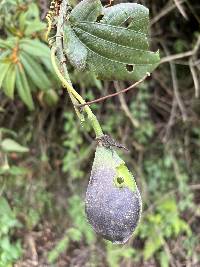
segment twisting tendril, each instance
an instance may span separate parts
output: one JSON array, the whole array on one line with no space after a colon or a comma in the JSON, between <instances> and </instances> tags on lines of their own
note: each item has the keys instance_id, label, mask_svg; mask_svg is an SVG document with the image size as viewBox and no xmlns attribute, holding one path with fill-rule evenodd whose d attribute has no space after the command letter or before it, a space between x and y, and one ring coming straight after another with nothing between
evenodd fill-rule
<instances>
[{"instance_id":1,"label":"twisting tendril","mask_svg":"<svg viewBox=\"0 0 200 267\"><path fill-rule=\"evenodd\" d=\"M46 33L45 39L48 41L50 32L51 32L52 27L54 19L59 15L60 6L62 2L62 0L52 0L50 6L50 8L46 16L47 24L48 22L48 27Z\"/></svg>"}]
</instances>

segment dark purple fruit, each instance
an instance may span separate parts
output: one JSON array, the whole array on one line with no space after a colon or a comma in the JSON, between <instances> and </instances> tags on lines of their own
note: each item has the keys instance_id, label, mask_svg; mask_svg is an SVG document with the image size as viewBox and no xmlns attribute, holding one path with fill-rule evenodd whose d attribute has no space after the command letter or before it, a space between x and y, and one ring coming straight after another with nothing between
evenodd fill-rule
<instances>
[{"instance_id":1,"label":"dark purple fruit","mask_svg":"<svg viewBox=\"0 0 200 267\"><path fill-rule=\"evenodd\" d=\"M90 179L86 194L86 211L87 217L94 230L104 238L113 242L114 243L125 243L130 238L138 223L140 216L142 207L140 194L133 176L129 171L124 162L113 149L98 145L96 151Z\"/></svg>"}]
</instances>

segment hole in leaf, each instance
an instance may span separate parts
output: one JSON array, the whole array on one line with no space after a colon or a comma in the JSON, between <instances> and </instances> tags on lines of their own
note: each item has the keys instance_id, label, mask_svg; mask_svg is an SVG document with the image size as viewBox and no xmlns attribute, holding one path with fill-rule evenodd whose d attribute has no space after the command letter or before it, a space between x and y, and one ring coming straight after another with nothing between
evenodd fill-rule
<instances>
[{"instance_id":1,"label":"hole in leaf","mask_svg":"<svg viewBox=\"0 0 200 267\"><path fill-rule=\"evenodd\" d=\"M134 18L130 17L128 18L123 22L121 26L124 27L128 28L132 22L134 20L132 19Z\"/></svg>"},{"instance_id":2,"label":"hole in leaf","mask_svg":"<svg viewBox=\"0 0 200 267\"><path fill-rule=\"evenodd\" d=\"M126 68L128 72L133 72L134 68L134 65L130 64L128 64L127 63Z\"/></svg>"},{"instance_id":3,"label":"hole in leaf","mask_svg":"<svg viewBox=\"0 0 200 267\"><path fill-rule=\"evenodd\" d=\"M100 22L104 16L103 14L102 14L98 16L96 20L96 22Z\"/></svg>"},{"instance_id":4,"label":"hole in leaf","mask_svg":"<svg viewBox=\"0 0 200 267\"><path fill-rule=\"evenodd\" d=\"M124 182L124 178L122 177L117 177L117 182L118 184L122 184Z\"/></svg>"},{"instance_id":5,"label":"hole in leaf","mask_svg":"<svg viewBox=\"0 0 200 267\"><path fill-rule=\"evenodd\" d=\"M29 17L29 19L33 21L34 19L35 21L36 17L32 15L32 16Z\"/></svg>"}]
</instances>

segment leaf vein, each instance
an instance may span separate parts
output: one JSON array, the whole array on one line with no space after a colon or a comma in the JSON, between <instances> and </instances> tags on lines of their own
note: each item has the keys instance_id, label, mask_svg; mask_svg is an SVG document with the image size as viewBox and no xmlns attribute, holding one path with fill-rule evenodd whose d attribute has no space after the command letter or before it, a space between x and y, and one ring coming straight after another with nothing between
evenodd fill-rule
<instances>
[{"instance_id":1,"label":"leaf vein","mask_svg":"<svg viewBox=\"0 0 200 267\"><path fill-rule=\"evenodd\" d=\"M112 61L116 63L120 63L124 65L129 64L128 62L123 62L108 58L96 52L91 49L81 41L79 37L77 35L75 31L74 32L74 33L83 46L91 52L105 59L106 60ZM147 63L143 64L139 63L140 64L136 63L133 63L133 65L138 66L154 65L156 64L154 63ZM147 52L146 50L145 52Z\"/></svg>"}]
</instances>

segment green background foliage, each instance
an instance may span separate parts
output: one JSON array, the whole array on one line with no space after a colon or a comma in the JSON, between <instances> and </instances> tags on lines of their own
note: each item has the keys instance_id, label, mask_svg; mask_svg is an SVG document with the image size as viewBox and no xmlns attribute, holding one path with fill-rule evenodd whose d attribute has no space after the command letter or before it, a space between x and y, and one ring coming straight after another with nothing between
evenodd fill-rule
<instances>
[{"instance_id":1,"label":"green background foliage","mask_svg":"<svg viewBox=\"0 0 200 267\"><path fill-rule=\"evenodd\" d=\"M102 122L103 130L128 147L130 152L118 151L133 173L141 192L143 201L143 212L140 224L130 241L125 246L117 246L103 240L93 232L85 217L84 208L84 199L95 150L95 144L92 131L86 123L79 124L70 101L54 74L50 60L50 51L44 40L45 23L42 19L48 9L49 1L3 0L0 4L0 162L0 267L21 266L71 266L90 267L159 266L164 267L173 266L200 266L199 252L200 212L199 206L200 194L199 176L200 172L200 136L199 123L200 119L199 98L195 97L195 89L199 83L199 49L198 42L200 17L197 11L200 7L198 1L185 1L179 8L170 0L166 6L166 1L136 1L150 8L151 24L151 51L160 50L161 57L165 59L168 55L192 51L196 44L197 49L188 57L160 64L149 79L128 94L91 106L98 118ZM87 101L129 86L130 82L113 83L107 81L103 82L96 79L92 72L79 72L67 61L71 79L76 89ZM80 1L72 0L73 6ZM128 2L115 0L115 3ZM104 6L108 1L101 1ZM174 7L168 11L168 6Z\"/></svg>"}]
</instances>

